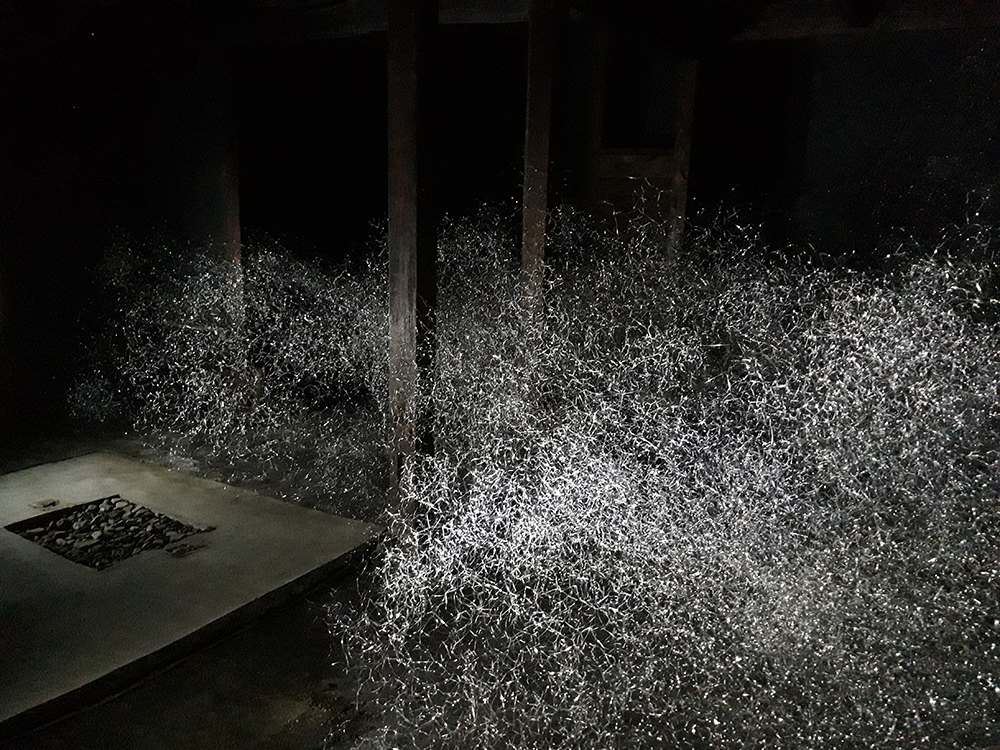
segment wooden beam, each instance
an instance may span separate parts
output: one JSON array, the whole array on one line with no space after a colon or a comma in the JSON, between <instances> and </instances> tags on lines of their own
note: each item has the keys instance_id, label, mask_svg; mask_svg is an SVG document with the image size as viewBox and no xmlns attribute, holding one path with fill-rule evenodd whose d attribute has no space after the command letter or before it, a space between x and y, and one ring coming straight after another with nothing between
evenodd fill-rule
<instances>
[{"instance_id":1,"label":"wooden beam","mask_svg":"<svg viewBox=\"0 0 1000 750\"><path fill-rule=\"evenodd\" d=\"M404 512L410 509L399 488L405 461L428 436L419 434L419 415L415 413L418 382L429 376L432 360L433 320L436 280L436 221L429 204L431 196L425 185L426 139L430 130L425 121L427 88L424 73L427 66L429 38L436 24L437 0L388 0L388 150L389 162L388 187L389 312L390 316L388 418L390 433L390 480L391 502Z\"/></svg>"},{"instance_id":2,"label":"wooden beam","mask_svg":"<svg viewBox=\"0 0 1000 750\"><path fill-rule=\"evenodd\" d=\"M273 0L255 0L246 6L238 21L230 30L231 40L237 44L256 43L271 43L340 38L386 31L386 0L352 0L348 2L313 3L277 2ZM439 10L439 24L495 24L524 23L527 17L527 0L449 0Z\"/></svg>"},{"instance_id":3,"label":"wooden beam","mask_svg":"<svg viewBox=\"0 0 1000 750\"><path fill-rule=\"evenodd\" d=\"M522 206L522 273L525 295L530 307L538 308L543 288L544 248L548 193L549 154L554 43L555 0L529 0L529 24L527 98L525 134L523 199Z\"/></svg>"},{"instance_id":4,"label":"wooden beam","mask_svg":"<svg viewBox=\"0 0 1000 750\"><path fill-rule=\"evenodd\" d=\"M204 150L204 162L195 180L189 185L186 210L194 223L187 226L196 241L205 244L214 259L222 262L229 276L230 291L225 300L226 312L232 325L241 330L245 322L245 301L243 281L240 214L238 147L233 62L230 49L213 46L207 50L204 64L200 67L199 74L208 78L200 107L204 109L206 120L202 131L194 136ZM249 350L246 355L249 362Z\"/></svg>"},{"instance_id":5,"label":"wooden beam","mask_svg":"<svg viewBox=\"0 0 1000 750\"><path fill-rule=\"evenodd\" d=\"M149 172L144 181L148 214L141 219L148 223L163 225L177 239L191 242L201 247L215 260L239 262L241 244L235 83L231 50L208 39L194 39L177 61L165 57L157 62L167 73L159 75L148 138L150 147Z\"/></svg>"},{"instance_id":6,"label":"wooden beam","mask_svg":"<svg viewBox=\"0 0 1000 750\"><path fill-rule=\"evenodd\" d=\"M223 226L222 251L224 259L236 264L241 263L241 238L239 184L239 169L237 147L235 141L234 124L231 120L226 123L227 129L222 180Z\"/></svg>"},{"instance_id":7,"label":"wooden beam","mask_svg":"<svg viewBox=\"0 0 1000 750\"><path fill-rule=\"evenodd\" d=\"M607 75L610 39L608 29L602 25L594 28L588 49L590 60L589 70L585 72L589 83L589 106L585 124L586 130L586 153L583 204L589 210L596 213L600 211L601 194L598 185L599 163L604 143L603 135L606 103Z\"/></svg>"},{"instance_id":8,"label":"wooden beam","mask_svg":"<svg viewBox=\"0 0 1000 750\"><path fill-rule=\"evenodd\" d=\"M674 176L670 194L670 225L667 246L668 251L673 257L678 252L683 238L687 204L688 182L696 87L697 62L692 59L683 59L678 62L678 90L677 94L678 112L675 129L674 164Z\"/></svg>"},{"instance_id":9,"label":"wooden beam","mask_svg":"<svg viewBox=\"0 0 1000 750\"><path fill-rule=\"evenodd\" d=\"M767 6L756 21L734 37L734 41L772 40L869 33L873 31L887 31L892 32L961 29L981 29L1000 25L1000 8L994 0L965 0L958 2L943 0L899 0L875 16L869 25L852 25L850 15L845 15L836 0L781 0Z\"/></svg>"}]
</instances>

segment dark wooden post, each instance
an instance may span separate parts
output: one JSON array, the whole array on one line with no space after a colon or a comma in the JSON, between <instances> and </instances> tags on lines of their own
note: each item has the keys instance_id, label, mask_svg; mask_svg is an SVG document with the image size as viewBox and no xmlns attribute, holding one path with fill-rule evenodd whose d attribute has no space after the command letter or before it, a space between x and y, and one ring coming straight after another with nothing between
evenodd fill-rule
<instances>
[{"instance_id":1,"label":"dark wooden post","mask_svg":"<svg viewBox=\"0 0 1000 750\"><path fill-rule=\"evenodd\" d=\"M190 73L194 80L189 84L201 99L199 103L204 119L199 132L185 134L200 141L201 168L188 187L186 210L190 215L188 230L198 242L208 242L215 258L239 265L241 258L241 245L237 127L238 112L233 53L230 48L208 44L202 55L203 63Z\"/></svg>"},{"instance_id":2,"label":"dark wooden post","mask_svg":"<svg viewBox=\"0 0 1000 750\"><path fill-rule=\"evenodd\" d=\"M668 251L673 257L678 252L683 238L687 201L688 181L696 86L696 61L692 59L681 59L678 64L678 113L674 151L675 169L670 196L669 210L670 214L669 236L667 241Z\"/></svg>"},{"instance_id":3,"label":"dark wooden post","mask_svg":"<svg viewBox=\"0 0 1000 750\"><path fill-rule=\"evenodd\" d=\"M585 124L587 131L586 146L585 179L583 201L588 210L595 211L603 200L598 180L600 153L603 147L603 135L604 127L609 49L609 32L606 27L600 26L593 30L588 49L590 64L586 73L589 83L589 107Z\"/></svg>"},{"instance_id":4,"label":"dark wooden post","mask_svg":"<svg viewBox=\"0 0 1000 750\"><path fill-rule=\"evenodd\" d=\"M554 42L555 0L529 0L529 18L528 63L522 227L523 234L522 257L522 274L526 299L530 307L538 309L542 295L549 164L549 150Z\"/></svg>"},{"instance_id":5,"label":"dark wooden post","mask_svg":"<svg viewBox=\"0 0 1000 750\"><path fill-rule=\"evenodd\" d=\"M240 260L240 222L236 125L237 107L232 56L232 51L210 39L193 39L189 46L176 53L179 60L165 59L161 61L164 71L159 77L158 92L152 115L150 172L147 176L149 213L146 218L150 223L163 224L178 238L200 246L215 259L233 261Z\"/></svg>"},{"instance_id":6,"label":"dark wooden post","mask_svg":"<svg viewBox=\"0 0 1000 750\"><path fill-rule=\"evenodd\" d=\"M227 124L224 158L225 162L222 171L222 209L223 213L222 242L222 255L225 260L237 264L241 263L241 236L239 190L239 168L233 123L231 119Z\"/></svg>"},{"instance_id":7,"label":"dark wooden post","mask_svg":"<svg viewBox=\"0 0 1000 750\"><path fill-rule=\"evenodd\" d=\"M243 280L237 145L234 131L235 127L233 111L230 107L225 120L219 180L221 218L220 227L221 238L217 239L215 243L227 268L232 284L228 313L233 324L242 330L245 321L246 307ZM249 366L249 347L247 353L247 365Z\"/></svg>"},{"instance_id":8,"label":"dark wooden post","mask_svg":"<svg viewBox=\"0 0 1000 750\"><path fill-rule=\"evenodd\" d=\"M430 129L425 121L427 89L424 73L427 67L430 37L437 22L437 0L388 0L388 28L387 37L388 71L389 302L390 324L388 415L390 434L390 502L405 513L413 509L402 495L400 485L405 460L419 445L428 443L429 435L418 433L420 418L414 402L420 380L429 377L433 358L433 312L436 284L436 220L430 204L432 194L426 183L426 147Z\"/></svg>"},{"instance_id":9,"label":"dark wooden post","mask_svg":"<svg viewBox=\"0 0 1000 750\"><path fill-rule=\"evenodd\" d=\"M202 225L197 230L210 244L210 249L215 258L223 262L232 284L227 300L227 311L231 324L241 329L245 321L245 302L243 282L240 216L238 148L236 133L236 106L232 65L228 50L216 50L209 54L206 75L210 77L204 104L208 118L205 128L205 160L200 174L193 184L194 191L188 199L194 203L190 210L193 216L201 216Z\"/></svg>"}]
</instances>

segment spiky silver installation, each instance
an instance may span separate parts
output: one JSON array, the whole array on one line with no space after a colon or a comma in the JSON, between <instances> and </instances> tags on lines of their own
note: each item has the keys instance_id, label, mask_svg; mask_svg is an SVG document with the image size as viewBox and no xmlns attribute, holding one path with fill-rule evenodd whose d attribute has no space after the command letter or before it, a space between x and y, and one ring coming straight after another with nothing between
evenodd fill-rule
<instances>
[{"instance_id":1,"label":"spiky silver installation","mask_svg":"<svg viewBox=\"0 0 1000 750\"><path fill-rule=\"evenodd\" d=\"M567 213L554 217L544 310L529 316L518 295L517 243L494 217L450 223L441 236L436 375L422 395L434 399L435 454L411 460L404 482L418 510L393 524L403 535L385 547L370 571L372 587L360 610L339 610L333 619L384 727L366 740L367 747L518 748L983 748L1000 743L1000 331L994 234L976 226L946 234L939 251L894 260L893 272L849 272L834 263L809 265L769 255L753 232L730 222L705 223L676 258L665 252L664 227L653 220L625 222L614 232ZM249 253L241 282L223 267L123 253L110 257L108 280L116 323L77 392L79 408L106 415L113 407L142 425L181 435L180 448L261 460L256 471L299 471L336 493L382 498L386 462L381 402L385 388L386 294L384 258L360 274L324 273L269 250Z\"/></svg>"},{"instance_id":2,"label":"spiky silver installation","mask_svg":"<svg viewBox=\"0 0 1000 750\"><path fill-rule=\"evenodd\" d=\"M361 613L343 614L341 633L365 681L366 698L384 715L384 729L366 740L365 747L518 748L976 748L1000 743L1000 547L997 268L989 233L973 228L949 243L968 246L963 260L941 251L879 275L766 258L753 231L711 224L674 261L665 256L662 229L651 222L613 233L565 214L555 220L544 314L527 317L517 295L516 245L488 222L456 223L443 236L437 376L434 384L436 453L413 462L406 483L419 508L373 570L374 594Z\"/></svg>"},{"instance_id":3,"label":"spiky silver installation","mask_svg":"<svg viewBox=\"0 0 1000 750\"><path fill-rule=\"evenodd\" d=\"M275 241L265 240L246 246L241 268L214 260L205 254L164 243L145 245L123 241L110 248L102 268L99 298L104 324L87 348L84 371L70 395L72 411L84 420L122 420L171 452L199 458L231 478L264 482L308 492L314 503L353 517L374 518L381 512L387 483L382 401L371 395L384 392L387 375L387 312L384 252L378 253L362 268L331 271L290 257Z\"/></svg>"}]
</instances>

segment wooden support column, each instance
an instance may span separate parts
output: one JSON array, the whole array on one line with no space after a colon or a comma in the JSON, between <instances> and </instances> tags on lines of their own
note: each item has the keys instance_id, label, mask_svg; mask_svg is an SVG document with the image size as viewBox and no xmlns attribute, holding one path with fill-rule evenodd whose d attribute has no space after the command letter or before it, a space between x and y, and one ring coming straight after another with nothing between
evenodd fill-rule
<instances>
[{"instance_id":1,"label":"wooden support column","mask_svg":"<svg viewBox=\"0 0 1000 750\"><path fill-rule=\"evenodd\" d=\"M692 59L681 59L678 64L678 111L674 151L674 160L675 166L669 202L670 222L667 244L670 256L676 256L683 238L687 201L692 129L693 131L697 63Z\"/></svg>"},{"instance_id":2,"label":"wooden support column","mask_svg":"<svg viewBox=\"0 0 1000 750\"><path fill-rule=\"evenodd\" d=\"M239 168L236 141L232 119L228 121L225 142L225 161L222 171L222 255L225 260L238 265L241 261L241 236L239 190Z\"/></svg>"},{"instance_id":3,"label":"wooden support column","mask_svg":"<svg viewBox=\"0 0 1000 750\"><path fill-rule=\"evenodd\" d=\"M201 99L198 105L204 119L198 131L187 135L200 141L201 168L188 187L186 210L190 216L188 230L199 243L208 243L215 258L237 264L241 261L241 244L237 126L237 104L233 51L228 48L210 44L202 54L202 63L189 74L194 78L188 83Z\"/></svg>"},{"instance_id":4,"label":"wooden support column","mask_svg":"<svg viewBox=\"0 0 1000 750\"><path fill-rule=\"evenodd\" d=\"M594 29L588 49L590 56L590 64L587 73L589 84L589 107L585 124L587 129L585 175L583 204L589 211L597 213L603 199L599 187L599 163L603 142L609 51L609 33L606 27L598 27Z\"/></svg>"},{"instance_id":5,"label":"wooden support column","mask_svg":"<svg viewBox=\"0 0 1000 750\"><path fill-rule=\"evenodd\" d=\"M554 44L555 0L529 0L529 20L528 63L522 227L523 234L522 257L522 274L526 299L529 308L538 309L543 289L543 274L548 187L550 129Z\"/></svg>"},{"instance_id":6,"label":"wooden support column","mask_svg":"<svg viewBox=\"0 0 1000 750\"><path fill-rule=\"evenodd\" d=\"M245 322L245 300L243 282L240 217L237 129L233 70L229 50L222 49L209 52L204 74L208 79L204 104L207 120L204 126L203 146L205 150L202 168L191 186L193 190L188 199L190 215L201 219L193 230L202 242L207 242L213 257L222 261L229 274L230 288L226 304L230 324L241 330Z\"/></svg>"},{"instance_id":7,"label":"wooden support column","mask_svg":"<svg viewBox=\"0 0 1000 750\"><path fill-rule=\"evenodd\" d=\"M426 120L428 44L437 20L437 0L388 0L388 154L389 158L388 191L389 310L390 316L388 422L390 431L390 502L405 513L413 508L402 494L400 483L407 458L421 445L428 446L427 411L415 403L419 382L428 383L433 362L433 310L436 294L436 223L426 171L427 140L431 130Z\"/></svg>"},{"instance_id":8,"label":"wooden support column","mask_svg":"<svg viewBox=\"0 0 1000 750\"><path fill-rule=\"evenodd\" d=\"M154 126L150 132L150 158L146 177L148 213L142 220L165 227L176 239L201 247L215 259L238 262L240 258L240 225L237 142L237 106L231 50L207 39L192 39L188 46L176 53L177 59L165 56L159 63L158 91L149 116Z\"/></svg>"},{"instance_id":9,"label":"wooden support column","mask_svg":"<svg viewBox=\"0 0 1000 750\"><path fill-rule=\"evenodd\" d=\"M225 119L222 152L222 163L219 176L220 207L221 211L220 232L221 236L215 243L228 270L232 282L228 313L233 324L242 330L245 322L246 304L244 289L240 217L238 156L233 112L230 108ZM249 348L247 354L247 362L249 367Z\"/></svg>"}]
</instances>

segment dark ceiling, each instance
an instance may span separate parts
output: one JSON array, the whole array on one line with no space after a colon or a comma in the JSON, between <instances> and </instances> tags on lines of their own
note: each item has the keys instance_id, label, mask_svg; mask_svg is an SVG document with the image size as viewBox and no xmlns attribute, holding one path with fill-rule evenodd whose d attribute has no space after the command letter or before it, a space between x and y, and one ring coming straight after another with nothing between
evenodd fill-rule
<instances>
[{"instance_id":1,"label":"dark ceiling","mask_svg":"<svg viewBox=\"0 0 1000 750\"><path fill-rule=\"evenodd\" d=\"M966 28L1000 25L1000 6L993 0L551 0L580 14L588 15L621 32L643 36L656 45L669 47L674 54L697 56L712 52L735 39L768 39L841 34L868 29L884 30ZM288 41L351 36L385 29L385 0L3 0L0 4L0 60L37 55L110 18L127 33L140 35L177 27L185 33L216 33L236 44ZM529 0L438 0L441 23L505 23L526 21Z\"/></svg>"}]
</instances>

